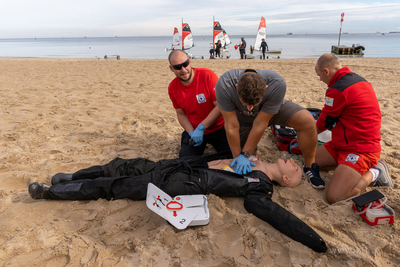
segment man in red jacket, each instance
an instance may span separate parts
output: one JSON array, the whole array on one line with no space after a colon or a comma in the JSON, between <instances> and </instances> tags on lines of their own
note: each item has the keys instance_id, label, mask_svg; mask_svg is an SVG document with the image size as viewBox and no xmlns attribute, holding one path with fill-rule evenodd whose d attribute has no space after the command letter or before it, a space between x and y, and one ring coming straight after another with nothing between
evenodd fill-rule
<instances>
[{"instance_id":1,"label":"man in red jacket","mask_svg":"<svg viewBox=\"0 0 400 267\"><path fill-rule=\"evenodd\" d=\"M327 200L332 203L358 195L370 184L380 186L393 187L389 174L387 165L383 160L379 160L381 151L380 141L381 115L379 104L372 85L363 78L350 71L348 67L342 67L337 57L329 53L321 56L316 63L315 70L321 81L327 84L328 88L325 95L325 103L320 116L316 123L318 134L328 129L332 129L332 141L326 143L318 148L316 154L316 162L322 170L335 170L327 191Z\"/></svg>"}]
</instances>

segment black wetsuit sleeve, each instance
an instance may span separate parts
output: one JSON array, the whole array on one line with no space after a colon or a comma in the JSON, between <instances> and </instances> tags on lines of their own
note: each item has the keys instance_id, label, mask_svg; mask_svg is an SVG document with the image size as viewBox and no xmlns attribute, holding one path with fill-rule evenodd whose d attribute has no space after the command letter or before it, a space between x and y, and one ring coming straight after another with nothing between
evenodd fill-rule
<instances>
[{"instance_id":1,"label":"black wetsuit sleeve","mask_svg":"<svg viewBox=\"0 0 400 267\"><path fill-rule=\"evenodd\" d=\"M260 219L269 223L273 227L294 240L299 242L320 253L328 251L324 240L310 227L298 218L282 207L278 204L273 202L271 199L271 194L267 195L264 189L259 188L263 191L255 190L247 191L244 200L244 206L247 211L253 214Z\"/></svg>"}]
</instances>

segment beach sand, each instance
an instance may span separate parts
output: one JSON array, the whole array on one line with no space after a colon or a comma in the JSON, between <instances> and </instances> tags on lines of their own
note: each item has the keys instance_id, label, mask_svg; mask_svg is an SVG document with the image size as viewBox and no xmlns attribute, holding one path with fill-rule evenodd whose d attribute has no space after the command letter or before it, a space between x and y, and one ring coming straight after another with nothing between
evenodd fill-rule
<instances>
[{"instance_id":1,"label":"beach sand","mask_svg":"<svg viewBox=\"0 0 400 267\"><path fill-rule=\"evenodd\" d=\"M209 194L210 223L206 226L177 230L160 217L148 209L144 201L121 200L71 201L33 200L27 192L28 184L34 181L50 185L51 176L58 172L72 172L94 165L104 164L116 157L128 158L143 157L156 161L161 159L178 157L181 129L167 92L167 86L175 75L169 70L167 60L31 59L0 58L0 266L235 266L396 266L400 261L400 233L398 221L391 225L370 226L351 210L351 202L340 202L330 206L325 199L326 190L315 190L305 180L296 188L275 187L273 200L307 223L325 240L329 249L327 253L320 254L282 234L244 209L242 198L223 198ZM400 58L343 58L341 63L370 81L375 89L382 110L382 159L388 163L394 185L393 189L378 188L388 198L387 204L393 208L398 220L400 211L400 113ZM192 60L192 66L210 68L219 76L229 69L238 68L272 69L284 76L288 87L286 98L305 107L323 108L326 85L320 82L314 71L315 59L271 59L263 61L256 60ZM271 133L267 129L259 145L260 160L272 162L282 155L274 143ZM328 184L331 173L321 172L323 178Z\"/></svg>"}]
</instances>

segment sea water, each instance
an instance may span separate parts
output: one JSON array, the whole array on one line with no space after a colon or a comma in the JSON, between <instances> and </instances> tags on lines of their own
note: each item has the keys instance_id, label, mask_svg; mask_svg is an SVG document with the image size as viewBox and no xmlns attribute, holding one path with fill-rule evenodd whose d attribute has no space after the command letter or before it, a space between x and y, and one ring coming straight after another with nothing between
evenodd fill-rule
<instances>
[{"instance_id":1,"label":"sea water","mask_svg":"<svg viewBox=\"0 0 400 267\"><path fill-rule=\"evenodd\" d=\"M0 57L28 57L51 58L102 58L106 56L118 55L123 59L167 59L169 52L166 48L171 48L172 36L160 36L158 37L103 37L61 38L34 38L0 39ZM317 58L324 53L331 52L331 45L338 45L339 39L339 34L294 34L292 35L268 35L266 40L270 50L282 49L281 58ZM349 33L340 35L340 44L348 46L360 45L365 46L364 57L400 57L400 33L389 33L353 34ZM193 36L195 46L188 51L193 57L208 59L212 40L211 36ZM240 58L239 51L234 48L235 44L239 44L242 36L230 36L232 43L227 48L232 59ZM248 36L244 36L247 43L246 53L249 54L250 45L254 46L255 36ZM260 52L256 51L254 55L258 58Z\"/></svg>"}]
</instances>

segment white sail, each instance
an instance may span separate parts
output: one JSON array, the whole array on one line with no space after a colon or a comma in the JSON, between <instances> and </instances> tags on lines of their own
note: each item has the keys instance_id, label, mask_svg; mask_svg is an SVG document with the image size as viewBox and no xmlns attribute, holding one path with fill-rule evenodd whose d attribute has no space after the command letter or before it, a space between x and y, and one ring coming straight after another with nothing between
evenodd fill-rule
<instances>
[{"instance_id":1,"label":"white sail","mask_svg":"<svg viewBox=\"0 0 400 267\"><path fill-rule=\"evenodd\" d=\"M172 43L172 46L175 47L180 45L180 41L178 29L175 26L174 31Z\"/></svg>"},{"instance_id":2,"label":"white sail","mask_svg":"<svg viewBox=\"0 0 400 267\"><path fill-rule=\"evenodd\" d=\"M264 18L262 16L261 19L258 30L254 47L254 50L261 50L260 48L262 40L262 39L266 39L266 22Z\"/></svg>"},{"instance_id":3,"label":"white sail","mask_svg":"<svg viewBox=\"0 0 400 267\"><path fill-rule=\"evenodd\" d=\"M225 44L228 45L232 43L230 40L230 39L225 30L223 29L224 38L225 40Z\"/></svg>"}]
</instances>

